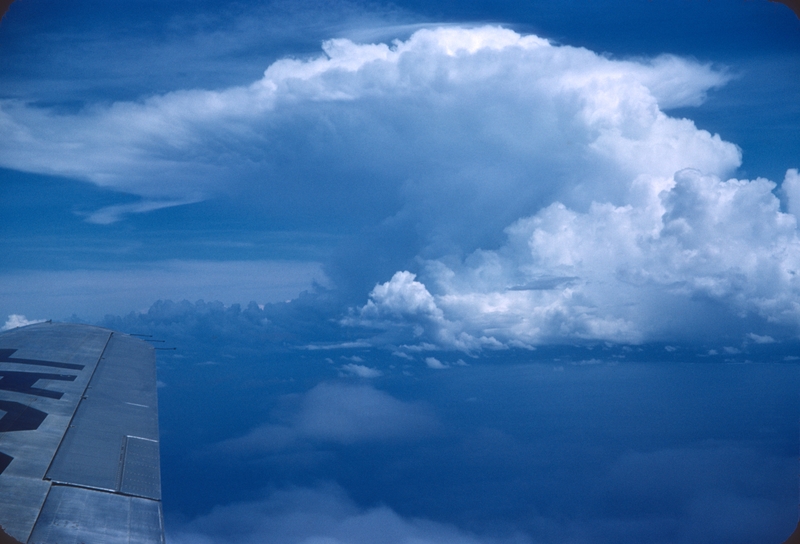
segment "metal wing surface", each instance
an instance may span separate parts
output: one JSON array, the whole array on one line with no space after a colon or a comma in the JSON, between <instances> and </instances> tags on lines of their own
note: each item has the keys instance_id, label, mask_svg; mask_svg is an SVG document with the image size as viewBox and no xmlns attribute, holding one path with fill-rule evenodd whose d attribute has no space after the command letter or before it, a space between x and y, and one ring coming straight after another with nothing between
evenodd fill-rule
<instances>
[{"instance_id":1,"label":"metal wing surface","mask_svg":"<svg viewBox=\"0 0 800 544\"><path fill-rule=\"evenodd\" d=\"M42 323L0 333L0 527L0 542L131 544L164 542L160 481L158 416L154 349L147 343L135 337L92 326L61 323Z\"/></svg>"}]
</instances>

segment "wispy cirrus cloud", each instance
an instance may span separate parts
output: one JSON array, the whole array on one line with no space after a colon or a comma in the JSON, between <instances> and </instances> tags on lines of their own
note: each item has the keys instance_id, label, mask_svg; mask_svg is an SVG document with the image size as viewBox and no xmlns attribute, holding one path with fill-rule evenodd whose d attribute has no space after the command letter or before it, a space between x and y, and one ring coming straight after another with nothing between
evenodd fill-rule
<instances>
[{"instance_id":1,"label":"wispy cirrus cloud","mask_svg":"<svg viewBox=\"0 0 800 544\"><path fill-rule=\"evenodd\" d=\"M173 200L151 201L145 200L133 203L108 206L85 215L85 220L89 223L101 225L108 225L119 221L127 215L134 213L143 213L197 202L199 200Z\"/></svg>"}]
</instances>

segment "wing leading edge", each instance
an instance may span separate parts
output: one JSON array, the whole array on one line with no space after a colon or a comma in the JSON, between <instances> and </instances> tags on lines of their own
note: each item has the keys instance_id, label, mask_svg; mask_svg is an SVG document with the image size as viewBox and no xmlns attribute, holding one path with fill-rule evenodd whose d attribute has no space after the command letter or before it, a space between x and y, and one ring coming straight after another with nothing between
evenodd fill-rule
<instances>
[{"instance_id":1,"label":"wing leading edge","mask_svg":"<svg viewBox=\"0 0 800 544\"><path fill-rule=\"evenodd\" d=\"M0 543L8 536L21 543L164 543L160 482L157 399L154 349L147 343L131 336L96 327L76 324L44 323L0 333L0 527Z\"/></svg>"}]
</instances>

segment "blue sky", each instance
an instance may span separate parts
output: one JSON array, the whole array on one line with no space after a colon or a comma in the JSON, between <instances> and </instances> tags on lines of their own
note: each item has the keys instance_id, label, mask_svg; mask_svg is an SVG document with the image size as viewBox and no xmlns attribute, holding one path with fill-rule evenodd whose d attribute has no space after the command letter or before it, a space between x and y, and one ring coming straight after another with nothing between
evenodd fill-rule
<instances>
[{"instance_id":1,"label":"blue sky","mask_svg":"<svg viewBox=\"0 0 800 544\"><path fill-rule=\"evenodd\" d=\"M800 331L800 173L800 21L786 6L768 1L464 2L60 2L19 0L0 22L0 167L2 248L0 312L12 326L39 319L80 320L160 337L179 349L160 358L165 510L174 542L249 542L280 534L279 541L393 542L413 538L434 542L707 542L722 531L731 542L780 540L796 521L797 336Z\"/></svg>"}]
</instances>

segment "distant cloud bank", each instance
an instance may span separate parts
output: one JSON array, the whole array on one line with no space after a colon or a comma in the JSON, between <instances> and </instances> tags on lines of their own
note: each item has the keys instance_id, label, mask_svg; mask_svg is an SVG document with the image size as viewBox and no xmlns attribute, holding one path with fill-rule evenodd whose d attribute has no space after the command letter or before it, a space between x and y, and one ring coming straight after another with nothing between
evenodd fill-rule
<instances>
[{"instance_id":1,"label":"distant cloud bank","mask_svg":"<svg viewBox=\"0 0 800 544\"><path fill-rule=\"evenodd\" d=\"M45 320L29 320L23 315L16 314L8 315L8 318L4 325L0 327L0 331L4 331L29 325L42 322Z\"/></svg>"}]
</instances>

